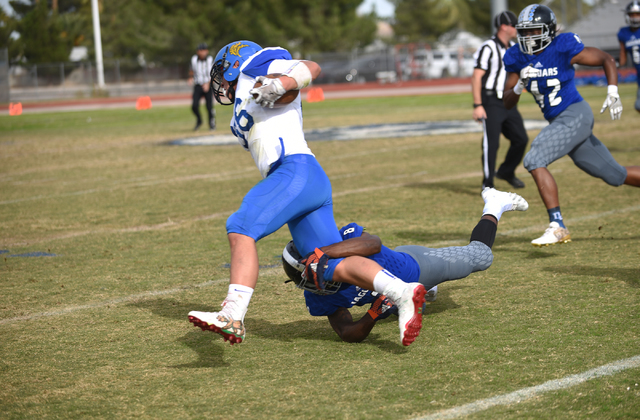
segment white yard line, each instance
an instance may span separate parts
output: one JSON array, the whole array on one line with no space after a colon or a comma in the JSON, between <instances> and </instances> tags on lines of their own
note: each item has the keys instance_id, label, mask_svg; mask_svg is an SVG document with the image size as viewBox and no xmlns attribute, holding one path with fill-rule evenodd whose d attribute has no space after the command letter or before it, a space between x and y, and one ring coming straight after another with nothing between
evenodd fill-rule
<instances>
[{"instance_id":1,"label":"white yard line","mask_svg":"<svg viewBox=\"0 0 640 420\"><path fill-rule=\"evenodd\" d=\"M571 375L560 379L552 380L536 386L521 389L508 394L500 395L486 399L478 400L474 402L449 409L440 411L423 417L417 417L412 420L431 420L454 419L480 412L498 406L507 406L512 404L521 403L548 392L565 389L579 385L589 380L605 376L610 376L622 371L640 367L640 355L617 361L584 372L579 374Z\"/></svg>"}]
</instances>

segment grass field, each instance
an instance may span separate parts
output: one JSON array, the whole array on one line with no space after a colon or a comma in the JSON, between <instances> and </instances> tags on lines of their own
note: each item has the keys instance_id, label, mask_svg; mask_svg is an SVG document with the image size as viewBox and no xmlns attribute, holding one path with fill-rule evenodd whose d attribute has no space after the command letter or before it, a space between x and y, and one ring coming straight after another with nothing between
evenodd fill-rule
<instances>
[{"instance_id":1,"label":"grass field","mask_svg":"<svg viewBox=\"0 0 640 420\"><path fill-rule=\"evenodd\" d=\"M532 179L522 167L517 172L528 186L520 192L531 204L527 213L507 213L500 222L491 269L439 287L438 300L427 307L422 334L408 349L399 344L396 319L381 320L365 343L341 343L325 318L310 318L299 290L287 283L279 264L280 252L290 238L286 228L259 242L261 276L246 319L247 341L232 348L218 336L195 328L186 320L189 310L215 311L227 292L229 254L224 223L259 177L250 155L237 146L165 146L165 141L188 136L193 120L188 107L37 114L0 118L0 414L1 419L65 418L212 419L412 419L512 392L640 355L640 191L630 187L612 188L582 172L566 157L550 166L560 188L562 210L573 237L571 244L537 249L529 244L549 223ZM340 142L312 142L311 147L333 182L336 223L359 222L390 246L416 244L436 247L465 244L482 211L479 133ZM640 418L640 368L634 368L475 413L470 418L581 418L616 419ZM471 118L470 94L453 95L330 101L305 105L305 128ZM636 86L620 87L625 109L621 122L598 114L606 89L591 87L580 89L596 113L595 132L622 165L640 164L640 115L633 110ZM528 94L520 107L524 118L543 118ZM231 110L218 106L219 127L226 126ZM33 252L56 256L25 257ZM497 188L508 189L508 184L497 181Z\"/></svg>"}]
</instances>

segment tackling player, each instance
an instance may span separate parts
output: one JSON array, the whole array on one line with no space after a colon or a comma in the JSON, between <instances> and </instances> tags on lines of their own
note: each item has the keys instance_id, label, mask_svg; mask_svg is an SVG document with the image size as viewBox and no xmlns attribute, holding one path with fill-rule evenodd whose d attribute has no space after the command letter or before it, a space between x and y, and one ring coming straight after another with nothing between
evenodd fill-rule
<instances>
[{"instance_id":1,"label":"tackling player","mask_svg":"<svg viewBox=\"0 0 640 420\"><path fill-rule=\"evenodd\" d=\"M621 67L627 64L627 53L630 54L632 63L636 70L638 87L637 95L635 105L635 109L640 113L640 0L634 0L625 7L625 21L629 26L621 28L618 33L618 39L620 43L619 63Z\"/></svg>"},{"instance_id":2,"label":"tackling player","mask_svg":"<svg viewBox=\"0 0 640 420\"><path fill-rule=\"evenodd\" d=\"M572 33L563 33L556 35L556 18L551 8L533 3L521 11L516 28L518 32L518 46L511 47L504 55L505 67L508 73L503 101L508 109L517 104L525 87L532 94L549 123L536 137L524 159L524 166L532 175L548 212L550 224L542 236L532 241L533 246L544 246L569 242L572 237L564 224L560 208L557 184L546 166L568 154L576 165L590 175L602 179L609 185L618 186L624 184L640 187L640 166L624 167L617 163L607 148L592 133L594 121L593 112L577 91L574 81L575 71L573 65L603 66L608 83L608 93L600 113L609 108L611 119L616 120L621 117L622 105L618 94L617 79L617 70L614 59L607 53L599 49L585 46L577 35Z\"/></svg>"},{"instance_id":3,"label":"tackling player","mask_svg":"<svg viewBox=\"0 0 640 420\"><path fill-rule=\"evenodd\" d=\"M464 278L474 272L488 269L493 261L492 247L496 234L498 222L504 211L525 211L528 207L526 200L517 194L498 191L492 188L485 188L482 193L485 204L482 217L472 232L469 245L434 249L415 245L401 246L392 250L382 245L379 237L366 233L361 226L351 223L340 230L344 241L320 248L328 258L344 258L331 273L326 269L324 276L327 284L324 290L319 290L306 277L306 267L297 251L293 241L286 246L283 252L283 265L286 275L303 290L307 307L312 316L327 316L333 329L344 342L360 342L367 337L377 321L385 318L395 311L393 300L383 294L374 292L361 270L362 262L373 260L386 270L408 282L418 282L430 290L445 281ZM371 308L360 320L354 321L348 308L371 304Z\"/></svg>"},{"instance_id":4,"label":"tackling player","mask_svg":"<svg viewBox=\"0 0 640 420\"><path fill-rule=\"evenodd\" d=\"M204 330L210 330L220 334L232 344L243 342L245 335L244 318L258 278L258 257L256 242L287 224L292 236L303 255L309 254L309 262L315 261L314 249L340 241L341 237L333 217L332 191L330 181L306 143L303 132L300 94L289 103L278 105L278 101L287 91L303 89L320 74L320 67L315 62L294 60L286 49L278 48L263 48L253 42L244 40L231 43L222 48L215 57L211 75L213 95L221 105L234 105L230 128L243 147L250 152L263 178L245 196L239 209L228 218L226 227L231 250L230 284L220 312L207 312L191 311L188 316L190 321ZM408 346L418 334L421 327L421 309L426 291L420 283L408 284L390 274L382 272L375 275L380 292L390 293L399 304L401 341ZM364 268L375 274L379 271L376 262L370 261ZM331 270L341 260L333 260L328 263ZM262 86L254 89L255 82L261 82ZM276 74L281 77L269 78L264 76ZM317 283L322 287L321 277Z\"/></svg>"}]
</instances>

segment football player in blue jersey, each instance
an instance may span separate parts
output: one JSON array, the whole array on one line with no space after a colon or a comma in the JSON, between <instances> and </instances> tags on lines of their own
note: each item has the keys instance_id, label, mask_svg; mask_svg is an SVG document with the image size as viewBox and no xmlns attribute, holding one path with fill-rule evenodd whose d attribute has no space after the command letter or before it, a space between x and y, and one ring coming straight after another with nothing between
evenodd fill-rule
<instances>
[{"instance_id":1,"label":"football player in blue jersey","mask_svg":"<svg viewBox=\"0 0 640 420\"><path fill-rule=\"evenodd\" d=\"M633 0L625 7L625 19L628 26L621 28L618 33L618 39L620 43L619 63L621 67L627 64L627 52L631 57L631 61L636 70L637 76L638 90L635 105L636 111L640 112L640 0Z\"/></svg>"},{"instance_id":2,"label":"football player in blue jersey","mask_svg":"<svg viewBox=\"0 0 640 420\"><path fill-rule=\"evenodd\" d=\"M340 229L343 241L319 249L330 259L339 258L341 262L331 271L325 270L326 287L320 291L313 282L308 280L307 267L292 240L283 251L283 267L288 277L300 288L304 290L305 303L311 316L327 316L331 326L341 339L348 342L360 342L366 338L378 320L385 318L395 310L394 300L388 296L374 291L368 275L362 271L362 264L372 260L379 264L379 270L387 271L407 282L419 282L428 290L433 290L439 283L463 278L477 271L486 270L492 264L493 256L491 249L495 239L498 221L505 211L525 211L528 207L526 200L517 194L504 192L486 187L482 193L485 204L482 217L473 230L469 245L434 249L415 245L401 246L392 250L383 245L378 237L365 232L362 226L352 223ZM357 321L353 320L349 307L372 304L365 315Z\"/></svg>"},{"instance_id":3,"label":"football player in blue jersey","mask_svg":"<svg viewBox=\"0 0 640 420\"><path fill-rule=\"evenodd\" d=\"M289 52L281 48L263 48L253 42L244 40L231 43L222 48L215 57L211 74L212 93L220 104L234 106L230 128L242 146L251 153L263 179L246 194L239 209L228 218L226 227L231 250L230 282L228 292L219 312L191 311L188 316L190 321L204 330L211 330L221 335L232 344L243 342L245 335L244 317L257 282L259 269L256 242L287 224L292 236L303 255L309 254L309 262L315 258L314 249L342 240L333 217L332 191L330 181L306 143L302 126L302 113L300 95L290 102L278 101L287 91L303 89L320 74L320 65L310 61L293 60ZM421 284L406 284L401 280L385 273L377 275L381 285L393 289L390 293L398 300L401 322L400 331L403 344L408 345L415 339L421 327L421 306L426 292ZM329 270L338 264L339 260L328 261ZM367 265L375 269L377 265L372 261ZM321 289L323 285L321 276L317 282Z\"/></svg>"},{"instance_id":4,"label":"football player in blue jersey","mask_svg":"<svg viewBox=\"0 0 640 420\"><path fill-rule=\"evenodd\" d=\"M560 207L557 184L546 166L568 154L576 165L588 174L603 180L609 185L618 186L623 184L640 187L640 166L624 167L617 163L607 148L592 133L594 121L593 112L577 91L574 81L574 64L603 67L608 83L607 95L600 113L609 108L612 121L621 118L622 106L618 93L617 70L614 59L604 51L591 47L585 47L578 35L571 33L556 34L556 17L551 9L543 5L533 4L524 8L517 19L518 45L507 50L504 57L505 68L508 72L503 100L507 109L516 106L525 87L533 95L549 124L536 137L524 159L524 166L532 175L548 212L550 223L542 236L532 241L533 246L546 246L570 241L571 236L563 221Z\"/></svg>"}]
</instances>

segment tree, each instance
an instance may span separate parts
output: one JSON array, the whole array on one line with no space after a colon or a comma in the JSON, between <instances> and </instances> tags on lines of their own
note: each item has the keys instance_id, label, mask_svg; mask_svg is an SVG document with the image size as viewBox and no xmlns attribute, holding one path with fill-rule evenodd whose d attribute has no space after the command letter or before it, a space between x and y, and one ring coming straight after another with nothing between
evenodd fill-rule
<instances>
[{"instance_id":1,"label":"tree","mask_svg":"<svg viewBox=\"0 0 640 420\"><path fill-rule=\"evenodd\" d=\"M19 37L15 42L12 59L23 59L30 63L56 62L67 61L72 47L73 41L69 35L64 29L63 23L56 11L50 11L46 1L25 3L13 0L9 3L16 13L15 26L14 30L19 33Z\"/></svg>"}]
</instances>

